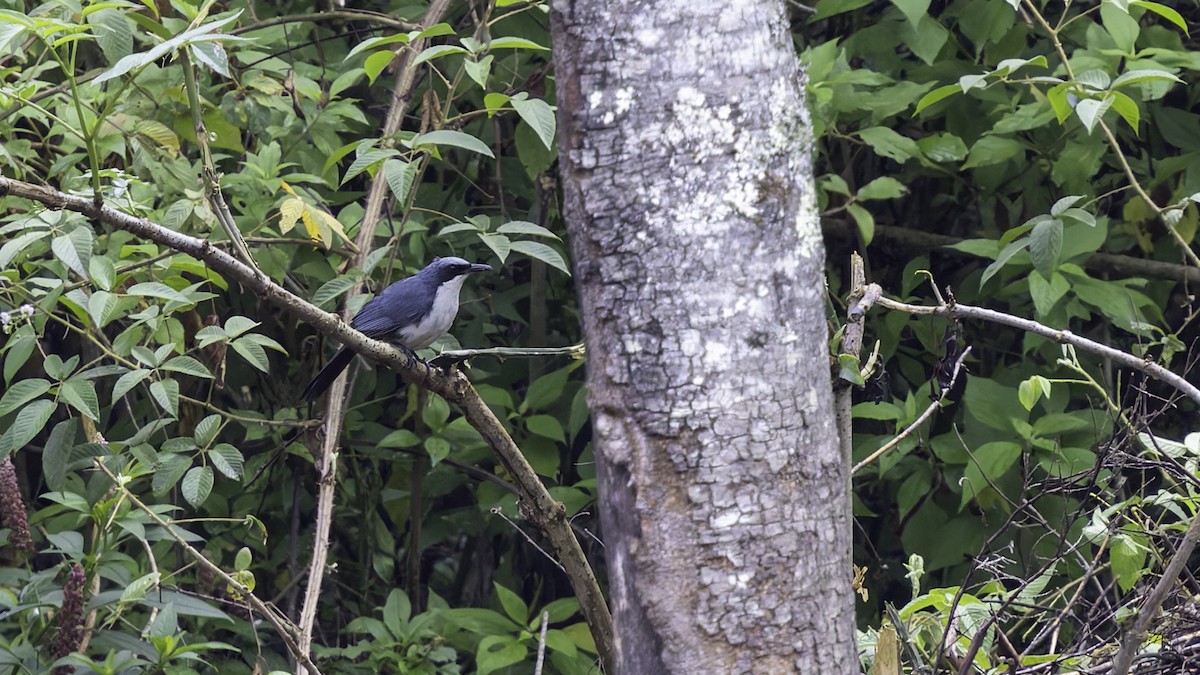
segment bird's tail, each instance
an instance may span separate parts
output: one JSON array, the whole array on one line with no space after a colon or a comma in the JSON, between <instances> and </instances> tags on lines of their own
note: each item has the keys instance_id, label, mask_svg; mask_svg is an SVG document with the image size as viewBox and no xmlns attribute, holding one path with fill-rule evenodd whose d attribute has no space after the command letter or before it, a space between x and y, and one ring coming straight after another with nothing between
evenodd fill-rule
<instances>
[{"instance_id":1,"label":"bird's tail","mask_svg":"<svg viewBox=\"0 0 1200 675\"><path fill-rule=\"evenodd\" d=\"M344 346L342 346L335 355L310 382L303 391L302 398L313 401L329 387L337 377L349 364L353 360L355 353Z\"/></svg>"}]
</instances>

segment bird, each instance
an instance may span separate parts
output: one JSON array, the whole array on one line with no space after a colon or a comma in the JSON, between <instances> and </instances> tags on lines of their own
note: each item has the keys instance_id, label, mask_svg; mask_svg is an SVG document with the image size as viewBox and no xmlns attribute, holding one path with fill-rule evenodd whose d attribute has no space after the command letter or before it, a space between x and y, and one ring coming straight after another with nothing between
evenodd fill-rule
<instances>
[{"instance_id":1,"label":"bird","mask_svg":"<svg viewBox=\"0 0 1200 675\"><path fill-rule=\"evenodd\" d=\"M458 257L439 257L415 274L391 285L365 305L351 321L351 326L371 338L385 341L411 352L427 347L449 330L458 314L460 289L468 276L476 272L491 271L488 264L474 264ZM302 398L312 401L325 391L353 359L355 353L343 344L334 356L303 390Z\"/></svg>"}]
</instances>

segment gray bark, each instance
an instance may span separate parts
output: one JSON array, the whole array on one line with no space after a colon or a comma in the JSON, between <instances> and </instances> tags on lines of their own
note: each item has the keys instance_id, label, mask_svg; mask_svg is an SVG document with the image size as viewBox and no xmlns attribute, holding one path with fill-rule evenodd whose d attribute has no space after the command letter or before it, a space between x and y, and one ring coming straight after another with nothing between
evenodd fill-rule
<instances>
[{"instance_id":1,"label":"gray bark","mask_svg":"<svg viewBox=\"0 0 1200 675\"><path fill-rule=\"evenodd\" d=\"M588 382L595 430L602 518L616 631L618 673L857 673L851 588L848 468L839 451L830 384L822 273L823 251L811 174L812 141L799 69L780 0L558 0L553 23L564 194L588 349Z\"/></svg>"}]
</instances>

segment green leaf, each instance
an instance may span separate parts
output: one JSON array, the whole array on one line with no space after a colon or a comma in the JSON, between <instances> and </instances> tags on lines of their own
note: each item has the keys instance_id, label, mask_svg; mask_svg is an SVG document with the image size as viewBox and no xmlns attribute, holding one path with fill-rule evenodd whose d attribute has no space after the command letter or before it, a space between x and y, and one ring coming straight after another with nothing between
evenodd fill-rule
<instances>
[{"instance_id":1,"label":"green leaf","mask_svg":"<svg viewBox=\"0 0 1200 675\"><path fill-rule=\"evenodd\" d=\"M199 447L209 447L215 440L217 435L221 428L221 417L218 415L209 415L196 424L194 434L194 438L195 444Z\"/></svg>"},{"instance_id":2,"label":"green leaf","mask_svg":"<svg viewBox=\"0 0 1200 675\"><path fill-rule=\"evenodd\" d=\"M59 397L77 411L95 421L99 421L100 414L98 398L95 389L94 383L90 380L72 378L63 383L59 388Z\"/></svg>"},{"instance_id":3,"label":"green leaf","mask_svg":"<svg viewBox=\"0 0 1200 675\"><path fill-rule=\"evenodd\" d=\"M156 572L151 572L128 583L124 589L120 597L120 603L128 603L139 602L146 599L148 591L158 585L160 578L160 573Z\"/></svg>"},{"instance_id":4,"label":"green leaf","mask_svg":"<svg viewBox=\"0 0 1200 675\"><path fill-rule=\"evenodd\" d=\"M1130 591L1147 571L1146 567L1147 551L1146 547L1138 543L1129 535L1119 532L1110 539L1109 554L1113 573L1117 580L1119 586L1124 593Z\"/></svg>"},{"instance_id":5,"label":"green leaf","mask_svg":"<svg viewBox=\"0 0 1200 675\"><path fill-rule=\"evenodd\" d=\"M1155 69L1145 69L1127 71L1115 79L1111 84L1111 88L1115 89L1125 86L1146 82L1157 82L1184 83L1184 81L1172 73L1167 71Z\"/></svg>"},{"instance_id":6,"label":"green leaf","mask_svg":"<svg viewBox=\"0 0 1200 675\"><path fill-rule=\"evenodd\" d=\"M531 383L521 406L521 411L536 410L545 410L559 399L562 395L570 373L574 369L573 365L542 375Z\"/></svg>"},{"instance_id":7,"label":"green leaf","mask_svg":"<svg viewBox=\"0 0 1200 675\"><path fill-rule=\"evenodd\" d=\"M542 99L527 98L525 91L510 98L510 103L524 122L531 127L548 150L552 148L555 137L556 123L554 109Z\"/></svg>"},{"instance_id":8,"label":"green leaf","mask_svg":"<svg viewBox=\"0 0 1200 675\"><path fill-rule=\"evenodd\" d=\"M494 159L495 155L487 145L477 138L463 132L452 130L437 130L423 134L419 134L406 143L415 150L426 146L447 146L456 147L478 153Z\"/></svg>"},{"instance_id":9,"label":"green leaf","mask_svg":"<svg viewBox=\"0 0 1200 675\"><path fill-rule=\"evenodd\" d=\"M347 170L341 180L340 185L342 185L373 166L385 160L399 156L400 152L394 149L373 149L364 152L358 155Z\"/></svg>"},{"instance_id":10,"label":"green leaf","mask_svg":"<svg viewBox=\"0 0 1200 675\"><path fill-rule=\"evenodd\" d=\"M225 321L224 333L230 338L235 338L260 325L260 323L240 315L234 315Z\"/></svg>"},{"instance_id":11,"label":"green leaf","mask_svg":"<svg viewBox=\"0 0 1200 675\"><path fill-rule=\"evenodd\" d=\"M151 395L161 408L167 412L173 417L178 417L179 383L173 379L166 379L152 382L150 386Z\"/></svg>"},{"instance_id":12,"label":"green leaf","mask_svg":"<svg viewBox=\"0 0 1200 675\"><path fill-rule=\"evenodd\" d=\"M394 159L386 159L383 165L384 176L398 204L402 206L406 205L419 168L417 163Z\"/></svg>"},{"instance_id":13,"label":"green leaf","mask_svg":"<svg viewBox=\"0 0 1200 675\"><path fill-rule=\"evenodd\" d=\"M27 323L20 326L12 335L8 336L7 343L3 346L6 353L4 360L4 379L6 384L10 383L19 370L29 359L37 343L37 339L32 325Z\"/></svg>"},{"instance_id":14,"label":"green leaf","mask_svg":"<svg viewBox=\"0 0 1200 675\"><path fill-rule=\"evenodd\" d=\"M230 345L239 355L257 369L265 373L269 373L269 361L262 346L256 342L243 337L231 342Z\"/></svg>"},{"instance_id":15,"label":"green leaf","mask_svg":"<svg viewBox=\"0 0 1200 675\"><path fill-rule=\"evenodd\" d=\"M50 234L47 230L27 231L6 243L0 249L0 269L7 269L16 256L24 252L35 242L46 237Z\"/></svg>"},{"instance_id":16,"label":"green leaf","mask_svg":"<svg viewBox=\"0 0 1200 675\"><path fill-rule=\"evenodd\" d=\"M1080 72L1075 78L1077 82L1094 91L1099 92L1107 90L1111 84L1111 78L1107 72L1097 69Z\"/></svg>"},{"instance_id":17,"label":"green leaf","mask_svg":"<svg viewBox=\"0 0 1200 675\"><path fill-rule=\"evenodd\" d=\"M1025 152L1024 144L1017 140L993 135L981 137L971 148L966 161L960 169L984 167L1002 163L1019 156L1023 157Z\"/></svg>"},{"instance_id":18,"label":"green leaf","mask_svg":"<svg viewBox=\"0 0 1200 675\"><path fill-rule=\"evenodd\" d=\"M1162 4L1148 0L1133 0L1130 5L1142 8L1159 15L1174 24L1186 34L1190 36L1187 24L1180 13L1172 8Z\"/></svg>"},{"instance_id":19,"label":"green leaf","mask_svg":"<svg viewBox=\"0 0 1200 675\"><path fill-rule=\"evenodd\" d=\"M971 449L970 458L964 472L963 481L962 504L965 504L989 488L989 484L994 483L999 480L1011 469L1022 454L1021 445L1010 441L992 441Z\"/></svg>"},{"instance_id":20,"label":"green leaf","mask_svg":"<svg viewBox=\"0 0 1200 675\"><path fill-rule=\"evenodd\" d=\"M501 225L496 230L497 233L508 235L526 235L537 236L561 240L558 236L548 229L542 226L526 221L512 221Z\"/></svg>"},{"instance_id":21,"label":"green leaf","mask_svg":"<svg viewBox=\"0 0 1200 675\"><path fill-rule=\"evenodd\" d=\"M38 378L19 380L6 391L0 399L0 417L6 416L27 403L41 396L49 391L51 384L46 380Z\"/></svg>"},{"instance_id":22,"label":"green leaf","mask_svg":"<svg viewBox=\"0 0 1200 675\"><path fill-rule=\"evenodd\" d=\"M195 59L210 70L227 78L231 78L232 74L230 69L228 55L225 49L219 42L209 41L191 43L188 48Z\"/></svg>"},{"instance_id":23,"label":"green leaf","mask_svg":"<svg viewBox=\"0 0 1200 675\"><path fill-rule=\"evenodd\" d=\"M529 621L529 609L525 602L515 593L497 582L493 582L494 588L501 605L508 617L512 619L516 623L524 625Z\"/></svg>"},{"instance_id":24,"label":"green leaf","mask_svg":"<svg viewBox=\"0 0 1200 675\"><path fill-rule=\"evenodd\" d=\"M1050 215L1055 216L1061 215L1085 197L1082 195L1073 195L1058 199L1050 210Z\"/></svg>"},{"instance_id":25,"label":"green leaf","mask_svg":"<svg viewBox=\"0 0 1200 675\"><path fill-rule=\"evenodd\" d=\"M57 408L55 403L46 399L39 399L32 402L20 409L12 425L0 440L0 458L25 446L42 431L50 417Z\"/></svg>"},{"instance_id":26,"label":"green leaf","mask_svg":"<svg viewBox=\"0 0 1200 675\"><path fill-rule=\"evenodd\" d=\"M918 149L930 160L936 162L960 162L968 155L968 149L963 141L959 137L949 133L937 133L925 137L917 141Z\"/></svg>"},{"instance_id":27,"label":"green leaf","mask_svg":"<svg viewBox=\"0 0 1200 675\"><path fill-rule=\"evenodd\" d=\"M230 16L195 27L157 45L145 52L130 55L121 59L109 69L92 80L92 84L99 84L155 62L184 45L197 40L228 39L236 39L232 36L216 36L210 35L220 28L236 20L241 15L241 9Z\"/></svg>"},{"instance_id":28,"label":"green leaf","mask_svg":"<svg viewBox=\"0 0 1200 675\"><path fill-rule=\"evenodd\" d=\"M553 267L570 276L570 270L566 262L558 251L543 243L524 240L511 242L511 250L541 261Z\"/></svg>"},{"instance_id":29,"label":"green leaf","mask_svg":"<svg viewBox=\"0 0 1200 675\"><path fill-rule=\"evenodd\" d=\"M476 675L489 675L493 672L524 661L527 654L527 649L524 644L516 640L513 636L505 635L490 635L479 642L476 654Z\"/></svg>"},{"instance_id":30,"label":"green leaf","mask_svg":"<svg viewBox=\"0 0 1200 675\"><path fill-rule=\"evenodd\" d=\"M214 476L211 466L196 466L188 470L181 481L181 492L185 499L194 507L199 507L207 498L211 492L214 482Z\"/></svg>"},{"instance_id":31,"label":"green leaf","mask_svg":"<svg viewBox=\"0 0 1200 675\"><path fill-rule=\"evenodd\" d=\"M130 390L151 375L153 371L146 369L137 369L126 373L119 377L114 385L111 397L114 401L122 397Z\"/></svg>"},{"instance_id":32,"label":"green leaf","mask_svg":"<svg viewBox=\"0 0 1200 675\"><path fill-rule=\"evenodd\" d=\"M986 268L982 275L980 283L981 288L993 276L1002 269L1012 257L1022 250L1028 247L1030 243L1029 238L1024 238L1011 243L1001 250L994 262Z\"/></svg>"},{"instance_id":33,"label":"green leaf","mask_svg":"<svg viewBox=\"0 0 1200 675\"><path fill-rule=\"evenodd\" d=\"M205 365L193 357L185 355L180 355L169 360L161 365L162 369L174 372L178 372L196 377L211 379L212 375Z\"/></svg>"},{"instance_id":34,"label":"green leaf","mask_svg":"<svg viewBox=\"0 0 1200 675\"><path fill-rule=\"evenodd\" d=\"M855 203L846 204L846 210L852 217L858 226L863 240L864 245L868 245L873 239L875 228L875 222L871 213L865 208Z\"/></svg>"},{"instance_id":35,"label":"green leaf","mask_svg":"<svg viewBox=\"0 0 1200 675\"><path fill-rule=\"evenodd\" d=\"M237 571L244 571L248 570L253 561L253 553L249 547L241 547L238 551L235 557L235 562L234 569Z\"/></svg>"},{"instance_id":36,"label":"green leaf","mask_svg":"<svg viewBox=\"0 0 1200 675\"><path fill-rule=\"evenodd\" d=\"M856 385L861 386L865 384L861 373L862 367L859 358L851 354L843 353L838 355L839 370L838 377L841 379Z\"/></svg>"},{"instance_id":37,"label":"green leaf","mask_svg":"<svg viewBox=\"0 0 1200 675\"><path fill-rule=\"evenodd\" d=\"M1090 134L1102 118L1104 114L1111 106L1113 100L1111 96L1106 96L1103 100L1089 99L1085 99L1080 101L1075 108L1076 113Z\"/></svg>"},{"instance_id":38,"label":"green leaf","mask_svg":"<svg viewBox=\"0 0 1200 675\"><path fill-rule=\"evenodd\" d=\"M414 433L406 429L399 429L391 432L378 442L378 447L383 448L391 448L398 447L405 448L414 447L420 444L420 438Z\"/></svg>"},{"instance_id":39,"label":"green leaf","mask_svg":"<svg viewBox=\"0 0 1200 675\"><path fill-rule=\"evenodd\" d=\"M907 188L898 180L894 178L884 176L875 179L858 190L856 194L857 199L862 200L890 199L902 196L907 192Z\"/></svg>"},{"instance_id":40,"label":"green leaf","mask_svg":"<svg viewBox=\"0 0 1200 675\"><path fill-rule=\"evenodd\" d=\"M557 419L549 415L533 415L525 418L525 422L528 429L531 433L560 442L566 442L566 438L565 433L561 424Z\"/></svg>"},{"instance_id":41,"label":"green leaf","mask_svg":"<svg viewBox=\"0 0 1200 675\"><path fill-rule=\"evenodd\" d=\"M1018 388L1018 398L1024 408L1030 412L1041 396L1045 396L1048 400L1051 394L1051 383L1044 377L1039 375L1035 375L1021 382Z\"/></svg>"},{"instance_id":42,"label":"green leaf","mask_svg":"<svg viewBox=\"0 0 1200 675\"><path fill-rule=\"evenodd\" d=\"M88 264L92 255L94 244L94 236L90 228L83 226L74 229L68 234L56 237L52 241L51 247L54 255L74 272L84 279L88 278Z\"/></svg>"},{"instance_id":43,"label":"green leaf","mask_svg":"<svg viewBox=\"0 0 1200 675\"><path fill-rule=\"evenodd\" d=\"M431 46L425 49L412 61L412 67L437 58L451 54L469 54L468 50L458 46L452 45L443 44Z\"/></svg>"},{"instance_id":44,"label":"green leaf","mask_svg":"<svg viewBox=\"0 0 1200 675\"><path fill-rule=\"evenodd\" d=\"M1128 96L1121 92L1115 91L1110 94L1112 106L1137 135L1139 131L1140 111L1136 103Z\"/></svg>"},{"instance_id":45,"label":"green leaf","mask_svg":"<svg viewBox=\"0 0 1200 675\"><path fill-rule=\"evenodd\" d=\"M87 14L86 19L108 63L112 64L129 55L133 48L133 22L126 16L125 12L114 8L105 8Z\"/></svg>"},{"instance_id":46,"label":"green leaf","mask_svg":"<svg viewBox=\"0 0 1200 675\"><path fill-rule=\"evenodd\" d=\"M484 104L488 114L489 118L493 116L507 105L510 99L508 95L496 92L490 92L484 95Z\"/></svg>"},{"instance_id":47,"label":"green leaf","mask_svg":"<svg viewBox=\"0 0 1200 675\"><path fill-rule=\"evenodd\" d=\"M1031 259L1036 270L1048 279L1053 275L1060 261L1063 241L1063 225L1060 219L1049 219L1038 223L1031 232L1029 250Z\"/></svg>"},{"instance_id":48,"label":"green leaf","mask_svg":"<svg viewBox=\"0 0 1200 675\"><path fill-rule=\"evenodd\" d=\"M103 290L97 290L88 298L87 311L96 328L103 328L111 322L115 316L120 300L118 296ZM92 261L105 258L97 257Z\"/></svg>"},{"instance_id":49,"label":"green leaf","mask_svg":"<svg viewBox=\"0 0 1200 675\"><path fill-rule=\"evenodd\" d=\"M537 43L527 39L516 37L498 37L492 39L488 46L490 50L503 49L528 49L544 51L549 51L549 48L542 46Z\"/></svg>"},{"instance_id":50,"label":"green leaf","mask_svg":"<svg viewBox=\"0 0 1200 675\"><path fill-rule=\"evenodd\" d=\"M488 55L476 60L466 59L463 63L464 70L467 72L468 76L482 88L486 89L487 82L494 59L493 55Z\"/></svg>"},{"instance_id":51,"label":"green leaf","mask_svg":"<svg viewBox=\"0 0 1200 675\"><path fill-rule=\"evenodd\" d=\"M916 27L921 19L927 14L932 0L891 0L893 4L900 10L911 24Z\"/></svg>"},{"instance_id":52,"label":"green leaf","mask_svg":"<svg viewBox=\"0 0 1200 675\"><path fill-rule=\"evenodd\" d=\"M154 472L152 482L152 492L157 496L163 495L175 486L192 465L191 457L185 454L166 454L161 456L161 460Z\"/></svg>"},{"instance_id":53,"label":"green leaf","mask_svg":"<svg viewBox=\"0 0 1200 675\"><path fill-rule=\"evenodd\" d=\"M230 479L239 480L243 477L244 465L244 457L238 449L228 443L219 443L209 451L208 456L213 466L224 475Z\"/></svg>"},{"instance_id":54,"label":"green leaf","mask_svg":"<svg viewBox=\"0 0 1200 675\"><path fill-rule=\"evenodd\" d=\"M49 435L42 454L42 471L48 487L56 491L62 490L65 484L67 470L71 460L71 451L75 444L78 426L78 421L74 419L67 419L56 424ZM84 512L91 511L86 507Z\"/></svg>"},{"instance_id":55,"label":"green leaf","mask_svg":"<svg viewBox=\"0 0 1200 675\"><path fill-rule=\"evenodd\" d=\"M863 142L867 143L879 155L903 163L910 159L922 156L915 140L902 136L890 128L882 127L872 127L859 132L859 136Z\"/></svg>"},{"instance_id":56,"label":"green leaf","mask_svg":"<svg viewBox=\"0 0 1200 675\"><path fill-rule=\"evenodd\" d=\"M1069 285L1061 274L1055 272L1048 281L1040 272L1035 270L1029 275L1030 294L1033 300L1037 313L1042 316L1048 315L1058 301L1069 289Z\"/></svg>"},{"instance_id":57,"label":"green leaf","mask_svg":"<svg viewBox=\"0 0 1200 675\"><path fill-rule=\"evenodd\" d=\"M311 302L316 306L328 309L327 304L333 300L357 286L361 282L357 278L349 276L341 276L333 279L325 283L313 296Z\"/></svg>"},{"instance_id":58,"label":"green leaf","mask_svg":"<svg viewBox=\"0 0 1200 675\"><path fill-rule=\"evenodd\" d=\"M915 116L927 108L949 97L957 94L963 91L961 87L956 84L940 86L924 95L918 102L913 114Z\"/></svg>"},{"instance_id":59,"label":"green leaf","mask_svg":"<svg viewBox=\"0 0 1200 675\"><path fill-rule=\"evenodd\" d=\"M142 282L134 285L126 291L128 295L140 296L155 297L179 303L185 305L193 304L193 302L189 297L178 291L160 282Z\"/></svg>"},{"instance_id":60,"label":"green leaf","mask_svg":"<svg viewBox=\"0 0 1200 675\"><path fill-rule=\"evenodd\" d=\"M906 23L902 25L900 32L903 41L911 49L913 53L927 65L933 65L943 47L949 39L950 33L940 22L927 15L921 15L916 25Z\"/></svg>"},{"instance_id":61,"label":"green leaf","mask_svg":"<svg viewBox=\"0 0 1200 675\"><path fill-rule=\"evenodd\" d=\"M1100 5L1100 14L1104 28L1111 36L1116 43L1118 48L1125 54L1132 55L1135 50L1135 44L1140 31L1139 23L1130 16L1128 12L1120 9L1110 2L1106 2Z\"/></svg>"},{"instance_id":62,"label":"green leaf","mask_svg":"<svg viewBox=\"0 0 1200 675\"><path fill-rule=\"evenodd\" d=\"M363 70L367 75L370 83L374 84L378 76L391 62L396 55L395 53L389 50L380 50L369 55L365 60L363 66Z\"/></svg>"},{"instance_id":63,"label":"green leaf","mask_svg":"<svg viewBox=\"0 0 1200 675\"><path fill-rule=\"evenodd\" d=\"M431 461L431 466L436 466L451 453L451 444L446 440L439 437L431 437L426 439L423 445Z\"/></svg>"}]
</instances>

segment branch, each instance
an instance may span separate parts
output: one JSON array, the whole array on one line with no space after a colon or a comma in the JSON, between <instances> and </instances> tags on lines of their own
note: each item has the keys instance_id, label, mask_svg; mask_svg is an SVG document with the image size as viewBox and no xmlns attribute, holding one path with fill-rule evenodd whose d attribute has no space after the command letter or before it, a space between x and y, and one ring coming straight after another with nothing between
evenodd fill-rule
<instances>
[{"instance_id":1,"label":"branch","mask_svg":"<svg viewBox=\"0 0 1200 675\"><path fill-rule=\"evenodd\" d=\"M1200 389L1190 383L1181 376L1156 363L1077 335L1067 330L1054 329L1034 321L983 308L963 304L931 306L912 305L895 301L881 296L875 301L884 308L919 315L945 315L953 311L956 317L988 321L1030 332L1102 357L1171 385L1200 406ZM1113 675L1123 675L1127 672L1151 622L1157 618L1160 609L1200 540L1200 517L1194 517L1174 556L1142 606L1132 627L1123 634L1120 651L1112 669ZM876 284L868 286L869 293Z\"/></svg>"},{"instance_id":2,"label":"branch","mask_svg":"<svg viewBox=\"0 0 1200 675\"><path fill-rule=\"evenodd\" d=\"M200 566L219 578L243 598L271 624L298 662L315 675L321 674L306 652L300 649L295 639L296 627L287 617L255 596L249 589L189 544L187 540L175 530L174 526L166 521L128 489L124 480L111 472L105 464L98 459L94 463L133 504L166 532Z\"/></svg>"},{"instance_id":3,"label":"branch","mask_svg":"<svg viewBox=\"0 0 1200 675\"><path fill-rule=\"evenodd\" d=\"M996 323L1039 335L1059 343L1071 345L1079 349L1113 361L1128 368L1141 372L1170 385L1200 405L1200 390L1181 376L1156 363L1077 335L1068 330L1055 329L1034 321L987 309L963 304L955 304L952 309L949 305L931 306L914 305L898 302L880 295L875 302L888 309L916 315L946 315L953 311L955 316ZM867 289L878 288L878 284L870 284Z\"/></svg>"},{"instance_id":4,"label":"branch","mask_svg":"<svg viewBox=\"0 0 1200 675\"><path fill-rule=\"evenodd\" d=\"M88 199L70 195L53 189L0 176L0 197L11 196L34 200L54 210L72 210L105 224L192 256L258 295L262 301L275 305L367 358L384 364L406 381L427 388L458 408L491 448L521 494L522 512L544 535L564 566L605 666L612 664L613 638L611 615L593 572L570 527L564 506L551 496L500 421L461 372L446 373L411 358L392 346L365 336L334 315L323 311L266 278L260 278L254 270L207 241L173 231L145 219L120 212L108 205L97 206Z\"/></svg>"}]
</instances>

